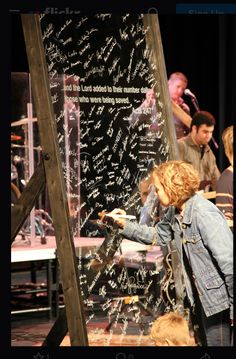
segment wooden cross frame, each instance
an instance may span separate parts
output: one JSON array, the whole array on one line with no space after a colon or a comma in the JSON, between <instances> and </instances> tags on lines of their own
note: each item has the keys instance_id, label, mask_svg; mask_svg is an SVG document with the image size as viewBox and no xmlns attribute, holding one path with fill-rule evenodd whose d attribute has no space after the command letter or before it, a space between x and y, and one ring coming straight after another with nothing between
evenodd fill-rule
<instances>
[{"instance_id":1,"label":"wooden cross frame","mask_svg":"<svg viewBox=\"0 0 236 359\"><path fill-rule=\"evenodd\" d=\"M39 15L33 14L21 15L32 84L33 92L38 122L43 158L42 162L31 179L22 195L12 209L12 241L31 210L38 196L44 187L45 183L47 184L52 215L55 231L58 257L65 303L65 308L60 313L43 344L45 346L59 346L68 330L72 346L88 346L88 341L83 306L82 290L80 284L74 245L69 218L69 211L57 138L57 134L49 84L48 74L39 19ZM170 159L178 159L178 152L172 111L167 84L167 80L158 19L156 14L146 14L143 20L144 27L149 27L151 31L147 31L146 40L147 44L153 49L153 61L156 65L156 70L151 69L155 78L160 78L160 89L163 96L163 103L167 120L164 130L170 144ZM121 239L116 232L111 244L107 237L96 254L103 260L103 266L91 266L87 278L87 285L89 286L102 275L107 265L114 255L120 244ZM175 282L177 287L182 286L179 271L173 268ZM181 304L181 293L176 292L177 302ZM179 263L176 259L172 261L174 266L179 268ZM88 297L89 292L83 292L84 298Z\"/></svg>"}]
</instances>

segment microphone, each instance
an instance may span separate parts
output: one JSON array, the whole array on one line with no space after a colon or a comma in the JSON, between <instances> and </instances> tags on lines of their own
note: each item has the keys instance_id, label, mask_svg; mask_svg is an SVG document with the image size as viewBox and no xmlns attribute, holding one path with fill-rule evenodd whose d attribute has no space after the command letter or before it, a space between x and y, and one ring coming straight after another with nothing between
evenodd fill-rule
<instances>
[{"instance_id":1,"label":"microphone","mask_svg":"<svg viewBox=\"0 0 236 359\"><path fill-rule=\"evenodd\" d=\"M188 88L184 90L184 94L191 97L191 98L196 99L196 97Z\"/></svg>"}]
</instances>

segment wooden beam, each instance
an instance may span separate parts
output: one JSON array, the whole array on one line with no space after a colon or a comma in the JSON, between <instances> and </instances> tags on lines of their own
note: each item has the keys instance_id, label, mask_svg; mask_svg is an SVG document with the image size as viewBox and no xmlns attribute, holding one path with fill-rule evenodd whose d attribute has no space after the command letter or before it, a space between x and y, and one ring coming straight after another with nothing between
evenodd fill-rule
<instances>
[{"instance_id":1,"label":"wooden beam","mask_svg":"<svg viewBox=\"0 0 236 359\"><path fill-rule=\"evenodd\" d=\"M91 260L88 267L89 268L85 273L83 280L84 284L82 287L83 294L83 298L86 299L88 298L92 291L96 286L99 280L107 267L107 264L111 262L114 255L120 246L121 242L123 238L118 232L118 228L114 227L114 231L104 240L102 244L94 255L94 259ZM49 333L44 341L43 346L47 346L54 347L59 346L68 331L65 308L63 308L60 312L59 316L56 320Z\"/></svg>"},{"instance_id":2,"label":"wooden beam","mask_svg":"<svg viewBox=\"0 0 236 359\"><path fill-rule=\"evenodd\" d=\"M79 282L74 243L70 224L68 203L66 193L66 189L59 150L55 120L49 84L48 72L47 68L40 24L39 15L35 14L22 14L21 16L26 47L28 60L32 83L33 96L38 120L38 124L41 144L43 154L46 179L49 198L56 238L57 250L62 284L65 301L66 313L69 333L72 346L87 346L88 342L83 304Z\"/></svg>"},{"instance_id":3,"label":"wooden beam","mask_svg":"<svg viewBox=\"0 0 236 359\"><path fill-rule=\"evenodd\" d=\"M148 28L151 30L146 32L146 41L148 46L151 51L151 63L155 65L150 68L157 83L155 90L156 93L160 92L163 96L162 99L163 105L162 112L165 119L164 130L165 138L168 139L170 152L169 150L171 160L175 159L179 160L179 154L173 117L172 106L170 98L166 71L160 30L158 18L157 14L145 14L143 20L144 25L146 29ZM176 303L180 311L184 308L183 302L184 290L182 276L182 266L177 253L175 241L171 241L170 245L171 261L175 286L176 299Z\"/></svg>"},{"instance_id":4,"label":"wooden beam","mask_svg":"<svg viewBox=\"0 0 236 359\"><path fill-rule=\"evenodd\" d=\"M13 242L17 234L26 220L35 204L35 202L45 186L46 181L43 163L41 162L35 171L33 175L28 183L25 188L23 192L17 200L15 204L11 208L11 243Z\"/></svg>"},{"instance_id":5,"label":"wooden beam","mask_svg":"<svg viewBox=\"0 0 236 359\"><path fill-rule=\"evenodd\" d=\"M175 127L174 125L172 107L168 87L167 77L165 65L164 56L161 38L159 23L157 14L144 14L143 21L145 29L150 29L145 34L147 46L150 50L151 48L150 63L152 63L152 67L150 67L150 71L155 79L157 84L154 89L156 93L160 92L162 96L161 101L162 99L163 105L162 112L165 118L164 129L164 134L169 143L169 147L170 159L179 159L179 155L177 143Z\"/></svg>"}]
</instances>

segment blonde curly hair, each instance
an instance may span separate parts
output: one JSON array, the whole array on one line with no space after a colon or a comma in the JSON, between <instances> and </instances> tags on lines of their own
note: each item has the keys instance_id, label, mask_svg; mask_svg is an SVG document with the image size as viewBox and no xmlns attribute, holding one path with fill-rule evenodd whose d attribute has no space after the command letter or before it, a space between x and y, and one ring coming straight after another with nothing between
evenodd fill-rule
<instances>
[{"instance_id":1,"label":"blonde curly hair","mask_svg":"<svg viewBox=\"0 0 236 359\"><path fill-rule=\"evenodd\" d=\"M223 131L222 136L222 138L224 146L225 153L231 165L233 165L233 125L228 127Z\"/></svg>"},{"instance_id":2,"label":"blonde curly hair","mask_svg":"<svg viewBox=\"0 0 236 359\"><path fill-rule=\"evenodd\" d=\"M177 207L184 203L187 199L191 197L198 191L200 180L198 172L194 169L192 165L183 161L177 160L173 160L161 164L153 169L152 176L157 176L160 182L169 198L170 202L169 204Z\"/></svg>"},{"instance_id":3,"label":"blonde curly hair","mask_svg":"<svg viewBox=\"0 0 236 359\"><path fill-rule=\"evenodd\" d=\"M150 338L154 341L157 346L163 346L167 345L176 346L191 346L195 345L194 341L191 337L187 320L177 312L169 312L157 318L152 325L150 334Z\"/></svg>"}]
</instances>

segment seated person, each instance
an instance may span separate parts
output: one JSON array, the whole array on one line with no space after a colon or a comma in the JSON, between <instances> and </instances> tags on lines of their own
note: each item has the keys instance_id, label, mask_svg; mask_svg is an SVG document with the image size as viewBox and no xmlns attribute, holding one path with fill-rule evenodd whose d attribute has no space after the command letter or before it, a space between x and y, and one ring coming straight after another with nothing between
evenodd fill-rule
<instances>
[{"instance_id":1,"label":"seated person","mask_svg":"<svg viewBox=\"0 0 236 359\"><path fill-rule=\"evenodd\" d=\"M142 104L132 112L129 118L129 122L133 127L141 125L145 126L146 130L146 134L158 132L159 128L159 114L157 113L155 93L153 87L146 92L146 97ZM176 72L171 74L168 80L168 88L171 101L176 105L175 107L182 109L187 115L190 115L190 110L189 106L185 103L182 97L187 86L188 82L187 78L182 72ZM175 126L177 139L181 138L189 133L189 128L191 120L191 116L188 116L188 124L184 123L178 116L173 111L174 124Z\"/></svg>"},{"instance_id":2,"label":"seated person","mask_svg":"<svg viewBox=\"0 0 236 359\"><path fill-rule=\"evenodd\" d=\"M190 115L190 110L189 106L185 103L182 97L186 88L187 88L188 82L187 78L183 73L179 72L174 72L169 76L168 83L168 88L171 100L173 102L177 105L185 112L189 115ZM189 127L184 124L178 117L174 115L174 122L176 131L176 135L177 139L181 138L185 136L189 133Z\"/></svg>"},{"instance_id":3,"label":"seated person","mask_svg":"<svg viewBox=\"0 0 236 359\"><path fill-rule=\"evenodd\" d=\"M216 189L216 183L220 175L220 172L218 168L216 163L216 159L209 145L208 144L212 137L214 129L215 123L215 119L212 114L206 111L199 111L194 114L191 124L190 128L190 132L187 136L177 140L180 158L179 159L191 164L197 170L200 177L200 183L199 190L204 190L205 192Z\"/></svg>"}]
</instances>

